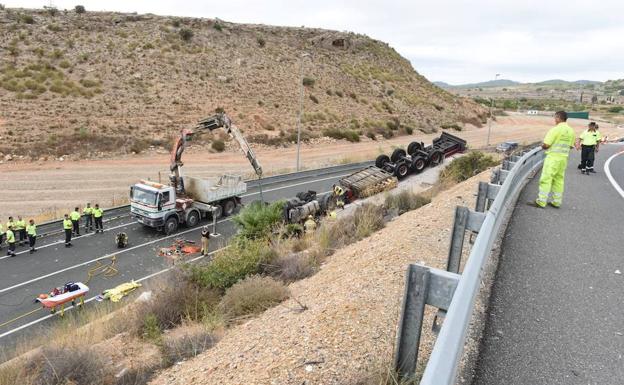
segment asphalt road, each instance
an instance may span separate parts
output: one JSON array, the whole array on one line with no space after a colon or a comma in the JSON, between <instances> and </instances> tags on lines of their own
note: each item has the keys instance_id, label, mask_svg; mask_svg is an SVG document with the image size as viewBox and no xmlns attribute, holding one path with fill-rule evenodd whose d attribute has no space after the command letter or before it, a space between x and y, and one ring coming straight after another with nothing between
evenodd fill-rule
<instances>
[{"instance_id":1,"label":"asphalt road","mask_svg":"<svg viewBox=\"0 0 624 385\"><path fill-rule=\"evenodd\" d=\"M531 207L525 203L536 198L539 173L527 186L521 194L504 238L496 277L491 295L487 322L474 384L500 385L557 384L622 384L624 376L624 262L622 222L624 215L624 199L612 184L604 171L604 163L612 154L624 150L624 146L608 145L602 147L595 165L597 173L589 176L580 174L576 167L581 156L574 150L568 165L563 205L560 209L549 207L542 209ZM610 170L616 183L624 188L624 154L611 159Z\"/></svg>"},{"instance_id":2,"label":"asphalt road","mask_svg":"<svg viewBox=\"0 0 624 385\"><path fill-rule=\"evenodd\" d=\"M199 241L201 226L191 229L183 227L175 234L167 236L138 224L128 215L122 215L105 223L105 233L84 235L73 240L74 247L65 249L62 234L53 234L38 241L36 254L29 254L25 246L17 249L19 256L12 258L0 257L0 325L19 316L39 308L35 313L0 327L0 348L10 350L16 342L42 330L59 321L60 317L51 315L32 301L38 294L49 292L52 288L70 281L85 281L89 270L97 266L98 262L110 265L112 255L116 256L117 275L110 277L96 276L89 283L90 291L85 299L90 300L102 291L131 280L146 280L170 267L167 261L157 253L160 249L171 245L174 239L181 238ZM266 202L294 196L299 191L313 190L320 193L331 190L331 186L340 178L352 172L344 170L322 175L314 175L292 180L280 181L263 185L263 197ZM217 225L217 232L221 235L212 239L210 245L211 252L224 246L235 230L230 218L222 218ZM129 247L119 250L114 242L115 234L122 231L129 235ZM259 199L260 195L257 187L251 187L243 198L243 204ZM91 301L87 306L93 306L97 301Z\"/></svg>"}]
</instances>

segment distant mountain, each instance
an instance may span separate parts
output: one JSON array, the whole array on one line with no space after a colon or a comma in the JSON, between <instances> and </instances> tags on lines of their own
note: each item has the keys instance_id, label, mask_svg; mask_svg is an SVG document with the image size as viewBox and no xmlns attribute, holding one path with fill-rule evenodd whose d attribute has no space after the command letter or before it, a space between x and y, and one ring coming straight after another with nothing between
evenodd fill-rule
<instances>
[{"instance_id":1,"label":"distant mountain","mask_svg":"<svg viewBox=\"0 0 624 385\"><path fill-rule=\"evenodd\" d=\"M581 85L596 84L594 85L602 84L602 82L597 81L585 80L567 81L559 79L551 79L553 80L548 80L540 82L534 83L530 83L528 84L541 85L549 85L554 86L558 85L562 86L577 85Z\"/></svg>"},{"instance_id":2,"label":"distant mountain","mask_svg":"<svg viewBox=\"0 0 624 385\"><path fill-rule=\"evenodd\" d=\"M604 84L602 82L589 80L584 80L568 81L560 79L553 79L540 82L530 83L524 83L506 79L502 79L498 80L493 80L482 82L456 85L452 85L442 81L432 82L436 85L442 88L459 88L463 89L468 88L484 88L505 87L509 87L525 85L546 86L574 86L591 85L589 84L598 85Z\"/></svg>"}]
</instances>

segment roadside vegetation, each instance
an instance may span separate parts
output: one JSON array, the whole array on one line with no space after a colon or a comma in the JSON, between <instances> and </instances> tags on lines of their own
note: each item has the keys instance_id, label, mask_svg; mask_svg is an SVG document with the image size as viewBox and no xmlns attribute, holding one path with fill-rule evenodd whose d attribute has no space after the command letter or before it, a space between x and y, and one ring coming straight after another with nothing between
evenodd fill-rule
<instances>
[{"instance_id":1,"label":"roadside vegetation","mask_svg":"<svg viewBox=\"0 0 624 385\"><path fill-rule=\"evenodd\" d=\"M450 185L458 183L468 179L500 163L493 156L479 151L472 151L466 155L455 159L445 168L442 171L440 175L440 183L444 185Z\"/></svg>"}]
</instances>

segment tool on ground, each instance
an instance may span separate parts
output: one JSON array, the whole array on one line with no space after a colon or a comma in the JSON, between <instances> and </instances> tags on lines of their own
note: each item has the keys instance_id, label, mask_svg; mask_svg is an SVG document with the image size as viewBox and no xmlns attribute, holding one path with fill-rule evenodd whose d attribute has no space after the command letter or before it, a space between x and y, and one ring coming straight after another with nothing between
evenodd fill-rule
<instances>
[{"instance_id":1,"label":"tool on ground","mask_svg":"<svg viewBox=\"0 0 624 385\"><path fill-rule=\"evenodd\" d=\"M170 261L175 264L176 260L186 255L191 254L198 253L201 251L201 247L197 246L194 241L185 239L178 238L180 239L175 239L171 246L159 249L159 256L167 258Z\"/></svg>"},{"instance_id":2,"label":"tool on ground","mask_svg":"<svg viewBox=\"0 0 624 385\"><path fill-rule=\"evenodd\" d=\"M116 234L115 241L118 248L123 248L127 247L128 243L128 236L125 232L121 232Z\"/></svg>"}]
</instances>

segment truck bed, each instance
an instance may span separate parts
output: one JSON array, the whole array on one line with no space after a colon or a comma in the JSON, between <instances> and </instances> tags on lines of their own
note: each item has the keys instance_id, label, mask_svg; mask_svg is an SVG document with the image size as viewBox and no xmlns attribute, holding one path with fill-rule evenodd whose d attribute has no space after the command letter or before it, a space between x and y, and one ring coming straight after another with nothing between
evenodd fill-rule
<instances>
[{"instance_id":1,"label":"truck bed","mask_svg":"<svg viewBox=\"0 0 624 385\"><path fill-rule=\"evenodd\" d=\"M241 176L224 175L216 181L189 176L184 176L183 181L186 194L191 198L197 201L207 203L217 202L225 199L242 195L247 191L247 187Z\"/></svg>"}]
</instances>

